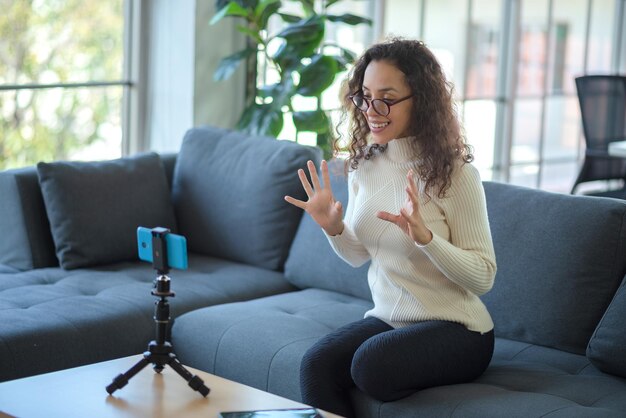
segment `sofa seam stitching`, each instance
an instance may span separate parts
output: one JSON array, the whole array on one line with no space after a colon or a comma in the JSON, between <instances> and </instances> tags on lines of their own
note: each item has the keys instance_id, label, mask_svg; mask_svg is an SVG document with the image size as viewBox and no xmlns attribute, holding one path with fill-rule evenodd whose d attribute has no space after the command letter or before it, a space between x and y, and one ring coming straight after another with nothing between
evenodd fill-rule
<instances>
[{"instance_id":1,"label":"sofa seam stitching","mask_svg":"<svg viewBox=\"0 0 626 418\"><path fill-rule=\"evenodd\" d=\"M545 413L539 416L539 418L542 418L554 413L561 410L566 409L570 407L571 407L571 405L567 405L555 409Z\"/></svg>"},{"instance_id":2,"label":"sofa seam stitching","mask_svg":"<svg viewBox=\"0 0 626 418\"><path fill-rule=\"evenodd\" d=\"M270 370L271 372L273 362L275 358L278 354L280 352L285 348L296 343L307 340L308 339L316 338L318 339L322 337L318 336L312 336L310 337L304 337L294 341L292 341L284 345L273 354L271 359L270 360L268 370L266 377L266 384L265 386L267 392L268 390L269 386Z\"/></svg>"},{"instance_id":3,"label":"sofa seam stitching","mask_svg":"<svg viewBox=\"0 0 626 418\"><path fill-rule=\"evenodd\" d=\"M215 351L213 362L213 374L216 374L217 358L222 341L225 335L229 330L235 326L248 320L250 318L248 317L230 325L223 331L218 340Z\"/></svg>"},{"instance_id":4,"label":"sofa seam stitching","mask_svg":"<svg viewBox=\"0 0 626 418\"><path fill-rule=\"evenodd\" d=\"M521 354L535 345L533 344L527 343L525 344L529 344L521 350L519 351L511 357L511 360L515 359Z\"/></svg>"}]
</instances>

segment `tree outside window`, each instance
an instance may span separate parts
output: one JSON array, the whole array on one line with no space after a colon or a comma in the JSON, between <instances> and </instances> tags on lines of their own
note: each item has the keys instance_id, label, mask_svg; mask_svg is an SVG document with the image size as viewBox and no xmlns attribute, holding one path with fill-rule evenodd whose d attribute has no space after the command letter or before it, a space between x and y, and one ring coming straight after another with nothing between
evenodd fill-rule
<instances>
[{"instance_id":1,"label":"tree outside window","mask_svg":"<svg viewBox=\"0 0 626 418\"><path fill-rule=\"evenodd\" d=\"M119 157L121 153L122 129L122 102L125 88L130 83L123 81L124 35L124 0L111 0L103 2L86 2L78 0L0 0L2 11L0 15L0 169L30 165L40 161L67 159L102 159Z\"/></svg>"}]
</instances>

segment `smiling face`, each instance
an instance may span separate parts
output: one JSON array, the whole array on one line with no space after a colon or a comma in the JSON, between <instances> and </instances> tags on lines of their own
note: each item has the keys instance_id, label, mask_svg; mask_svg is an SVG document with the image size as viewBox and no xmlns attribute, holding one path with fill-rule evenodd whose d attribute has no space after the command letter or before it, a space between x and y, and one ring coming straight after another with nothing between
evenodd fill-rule
<instances>
[{"instance_id":1,"label":"smiling face","mask_svg":"<svg viewBox=\"0 0 626 418\"><path fill-rule=\"evenodd\" d=\"M412 91L407 83L403 72L387 61L371 61L366 68L363 80L362 91L364 98L368 100L380 99L390 103L411 95ZM409 132L411 111L413 104L413 100L409 99L390 106L390 113L386 116L379 115L370 104L368 111L362 113L367 120L371 133L372 142L383 145L394 139L408 136Z\"/></svg>"}]
</instances>

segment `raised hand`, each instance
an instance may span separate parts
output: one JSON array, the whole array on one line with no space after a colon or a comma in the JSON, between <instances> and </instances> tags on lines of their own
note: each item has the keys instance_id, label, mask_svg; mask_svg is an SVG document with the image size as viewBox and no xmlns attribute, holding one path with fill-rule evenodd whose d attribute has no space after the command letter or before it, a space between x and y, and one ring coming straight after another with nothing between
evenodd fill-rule
<instances>
[{"instance_id":1,"label":"raised hand","mask_svg":"<svg viewBox=\"0 0 626 418\"><path fill-rule=\"evenodd\" d=\"M294 198L290 196L285 196L286 201L304 210L330 235L335 235L343 233L343 211L341 202L335 200L332 192L327 163L324 159L321 164L321 168L323 184L321 184L313 161L308 161L307 166L311 179L312 185L308 180L303 169L298 170L298 176L309 199L305 202Z\"/></svg>"},{"instance_id":2,"label":"raised hand","mask_svg":"<svg viewBox=\"0 0 626 418\"><path fill-rule=\"evenodd\" d=\"M420 245L424 245L428 243L432 240L432 232L426 226L420 213L420 210L417 189L413 176L413 171L410 169L407 175L408 185L406 189L407 193L407 199L405 207L401 208L400 213L396 215L383 211L377 213L377 217L383 220L391 222L395 224L399 227L414 241Z\"/></svg>"}]
</instances>

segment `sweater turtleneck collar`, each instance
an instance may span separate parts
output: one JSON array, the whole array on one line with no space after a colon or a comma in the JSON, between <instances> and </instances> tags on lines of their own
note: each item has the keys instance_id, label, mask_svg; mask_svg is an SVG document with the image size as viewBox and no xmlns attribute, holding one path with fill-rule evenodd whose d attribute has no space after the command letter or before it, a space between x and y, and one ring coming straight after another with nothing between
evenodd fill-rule
<instances>
[{"instance_id":1,"label":"sweater turtleneck collar","mask_svg":"<svg viewBox=\"0 0 626 418\"><path fill-rule=\"evenodd\" d=\"M388 158L395 162L407 162L416 160L411 142L414 139L411 137L405 137L392 140L388 142L386 147L385 154Z\"/></svg>"}]
</instances>

